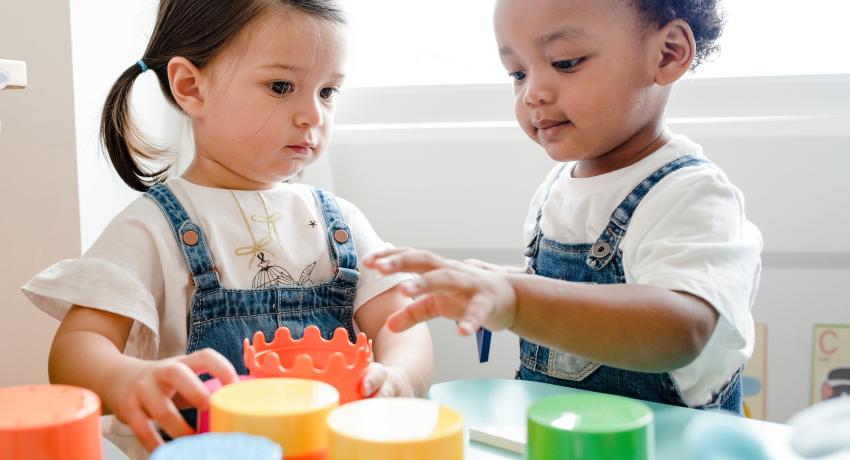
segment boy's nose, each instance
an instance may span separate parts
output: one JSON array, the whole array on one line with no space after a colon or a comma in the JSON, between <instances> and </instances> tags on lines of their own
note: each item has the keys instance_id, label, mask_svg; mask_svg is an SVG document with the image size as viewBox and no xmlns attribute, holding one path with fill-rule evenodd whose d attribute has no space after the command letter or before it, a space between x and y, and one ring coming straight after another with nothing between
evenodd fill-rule
<instances>
[{"instance_id":1,"label":"boy's nose","mask_svg":"<svg viewBox=\"0 0 850 460\"><path fill-rule=\"evenodd\" d=\"M554 102L555 91L552 90L550 86L539 80L533 80L529 78L529 80L526 85L526 89L523 95L523 103L529 106L536 106L543 105Z\"/></svg>"}]
</instances>

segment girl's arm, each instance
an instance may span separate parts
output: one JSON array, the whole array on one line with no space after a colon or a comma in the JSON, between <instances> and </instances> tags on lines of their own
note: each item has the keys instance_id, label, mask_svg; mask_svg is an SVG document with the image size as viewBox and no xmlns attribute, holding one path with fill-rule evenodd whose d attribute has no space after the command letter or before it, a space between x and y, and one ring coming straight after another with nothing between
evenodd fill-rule
<instances>
[{"instance_id":1,"label":"girl's arm","mask_svg":"<svg viewBox=\"0 0 850 460\"><path fill-rule=\"evenodd\" d=\"M172 400L179 395L193 406L203 409L209 406L209 394L198 377L198 373L207 372L226 383L235 382L237 378L234 368L223 356L208 348L188 355L156 361L147 361L123 355L123 351L133 323L132 319L101 310L74 305L63 320L54 338L49 357L49 375L51 383L63 383L89 388L100 396L106 411L114 413L120 420L128 424L144 447L150 451L163 442L153 423L154 421L173 437L191 434L195 431L183 419Z\"/></svg>"},{"instance_id":2,"label":"girl's arm","mask_svg":"<svg viewBox=\"0 0 850 460\"><path fill-rule=\"evenodd\" d=\"M444 259L429 252L409 249L394 249L368 257L363 262L365 266L377 269L383 273L410 272L423 274L419 279L400 285L404 293L417 297L416 301L388 319L391 330L404 330L414 324L440 316L458 320L461 334L471 334L482 326L494 330L511 329L522 337L596 361L622 368L647 372L661 372L683 367L697 357L709 339L718 319L717 311L701 298L688 294L645 285L591 285L555 280L536 276L512 274L484 270L462 263Z\"/></svg>"},{"instance_id":3,"label":"girl's arm","mask_svg":"<svg viewBox=\"0 0 850 460\"><path fill-rule=\"evenodd\" d=\"M433 363L433 354L430 334L425 324L418 324L402 332L391 332L386 325L386 319L409 303L412 299L402 293L397 286L364 303L357 311L355 318L360 329L373 339L373 351L375 360L363 381L363 393L365 397L374 394L378 396L425 396L430 386Z\"/></svg>"}]
</instances>

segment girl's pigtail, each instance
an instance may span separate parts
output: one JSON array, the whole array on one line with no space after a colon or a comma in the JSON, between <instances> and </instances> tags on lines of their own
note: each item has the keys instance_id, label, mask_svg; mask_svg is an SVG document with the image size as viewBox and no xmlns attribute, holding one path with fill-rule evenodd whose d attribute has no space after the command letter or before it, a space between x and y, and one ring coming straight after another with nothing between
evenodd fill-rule
<instances>
[{"instance_id":1,"label":"girl's pigtail","mask_svg":"<svg viewBox=\"0 0 850 460\"><path fill-rule=\"evenodd\" d=\"M161 169L144 164L147 162L153 163L164 154L165 150L158 148L146 141L134 123L132 118L129 103L134 82L143 71L141 64L134 64L120 75L109 92L103 107L100 133L103 144L114 168L124 182L135 190L144 192L153 185L164 181L171 166L170 164Z\"/></svg>"}]
</instances>

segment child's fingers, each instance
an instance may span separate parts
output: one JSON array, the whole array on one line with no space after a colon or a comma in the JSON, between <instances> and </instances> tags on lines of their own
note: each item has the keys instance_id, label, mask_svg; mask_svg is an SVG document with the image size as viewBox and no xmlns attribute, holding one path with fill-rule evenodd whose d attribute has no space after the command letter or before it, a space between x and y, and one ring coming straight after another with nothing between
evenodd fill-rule
<instances>
[{"instance_id":1,"label":"child's fingers","mask_svg":"<svg viewBox=\"0 0 850 460\"><path fill-rule=\"evenodd\" d=\"M416 300L390 316L387 320L387 326L393 332L402 332L414 326L419 323L424 322L437 317L450 317L449 311L442 311L440 302L435 295L425 295Z\"/></svg>"},{"instance_id":2,"label":"child's fingers","mask_svg":"<svg viewBox=\"0 0 850 460\"><path fill-rule=\"evenodd\" d=\"M141 393L140 398L145 410L156 423L161 427L173 438L192 434L195 432L182 417L168 396L162 392L160 388L153 387Z\"/></svg>"},{"instance_id":3,"label":"child's fingers","mask_svg":"<svg viewBox=\"0 0 850 460\"><path fill-rule=\"evenodd\" d=\"M382 387L388 376L386 367L378 363L371 363L367 370L367 372L362 381L361 388L362 395L365 397L371 396Z\"/></svg>"},{"instance_id":4,"label":"child's fingers","mask_svg":"<svg viewBox=\"0 0 850 460\"><path fill-rule=\"evenodd\" d=\"M399 247L397 248L392 248L373 252L362 259L362 263L369 268L374 268L375 262L381 259L401 253L411 251L414 249L407 247Z\"/></svg>"},{"instance_id":5,"label":"child's fingers","mask_svg":"<svg viewBox=\"0 0 850 460\"><path fill-rule=\"evenodd\" d=\"M457 292L468 292L474 287L473 281L469 275L459 270L443 268L431 271L423 274L415 280L406 281L401 284L401 289L404 294L413 297L438 291Z\"/></svg>"},{"instance_id":6,"label":"child's fingers","mask_svg":"<svg viewBox=\"0 0 850 460\"><path fill-rule=\"evenodd\" d=\"M449 261L431 252L422 250L410 250L382 258L378 260L374 263L374 268L385 274L389 274L402 272L415 273L422 273L442 268L452 266Z\"/></svg>"},{"instance_id":7,"label":"child's fingers","mask_svg":"<svg viewBox=\"0 0 850 460\"><path fill-rule=\"evenodd\" d=\"M222 355L216 351L210 348L206 348L194 352L181 358L181 361L197 374L208 373L219 380L224 385L238 382L238 377L237 372L231 363Z\"/></svg>"},{"instance_id":8,"label":"child's fingers","mask_svg":"<svg viewBox=\"0 0 850 460\"><path fill-rule=\"evenodd\" d=\"M144 411L140 405L129 412L123 414L123 420L132 430L135 436L146 450L150 452L160 445L165 443L155 428L152 422Z\"/></svg>"},{"instance_id":9,"label":"child's fingers","mask_svg":"<svg viewBox=\"0 0 850 460\"><path fill-rule=\"evenodd\" d=\"M487 297L480 294L475 294L470 300L464 316L458 323L458 330L461 335L470 335L476 332L483 324L492 310L491 300Z\"/></svg>"}]
</instances>

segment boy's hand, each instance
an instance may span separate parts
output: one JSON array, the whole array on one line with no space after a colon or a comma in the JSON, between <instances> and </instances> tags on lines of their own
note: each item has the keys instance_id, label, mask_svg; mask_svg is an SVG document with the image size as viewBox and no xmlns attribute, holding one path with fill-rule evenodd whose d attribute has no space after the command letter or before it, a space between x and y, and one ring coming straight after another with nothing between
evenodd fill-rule
<instances>
[{"instance_id":1,"label":"boy's hand","mask_svg":"<svg viewBox=\"0 0 850 460\"><path fill-rule=\"evenodd\" d=\"M361 390L364 397L414 397L416 396L412 383L405 373L400 369L389 366L385 366L376 362L372 362L369 366L361 384Z\"/></svg>"},{"instance_id":2,"label":"boy's hand","mask_svg":"<svg viewBox=\"0 0 850 460\"><path fill-rule=\"evenodd\" d=\"M459 332L463 335L470 335L481 327L496 331L510 328L515 323L516 309L516 296L505 272L486 270L469 264L443 258L427 251L405 248L400 248L379 252L363 259L363 265L386 274L406 272L422 274L418 279L401 283L402 292L416 298L414 302L389 317L387 323L390 330L397 332L403 331L418 323L437 317L444 317L458 321Z\"/></svg>"},{"instance_id":3,"label":"boy's hand","mask_svg":"<svg viewBox=\"0 0 850 460\"><path fill-rule=\"evenodd\" d=\"M137 360L120 375L116 375L117 380L108 397L108 404L120 421L129 425L137 438L147 450L151 451L164 442L156 428L157 424L173 438L192 434L196 431L186 423L173 401L175 397L181 397L192 406L202 410L208 410L210 394L197 375L204 373L208 373L225 384L234 383L238 378L235 370L229 361L213 349L203 349L187 355L156 361L143 361Z\"/></svg>"}]
</instances>

